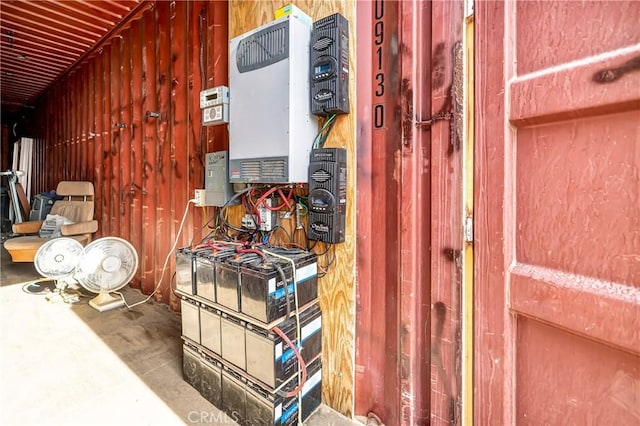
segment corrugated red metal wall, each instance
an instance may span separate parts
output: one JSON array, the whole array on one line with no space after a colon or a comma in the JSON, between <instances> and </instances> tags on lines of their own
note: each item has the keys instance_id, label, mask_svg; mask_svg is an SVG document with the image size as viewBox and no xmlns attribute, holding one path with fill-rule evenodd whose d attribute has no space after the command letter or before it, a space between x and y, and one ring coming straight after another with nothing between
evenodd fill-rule
<instances>
[{"instance_id":1,"label":"corrugated red metal wall","mask_svg":"<svg viewBox=\"0 0 640 426\"><path fill-rule=\"evenodd\" d=\"M94 183L96 191L96 218L100 224L97 236L117 236L130 240L140 255L140 268L132 285L150 294L159 281L166 257L175 239L184 210L195 189L203 187L203 153L228 148L228 137L224 126L201 129L201 114L198 102L200 89L227 83L228 6L226 2L151 2L140 18L130 23L84 62L52 87L40 100L37 107L37 142L35 148L34 191L53 190L60 180L88 180ZM179 237L178 246L188 244L201 227L208 212L191 206L183 232ZM171 268L168 268L155 299L177 308L177 299L170 293Z\"/></svg>"},{"instance_id":2,"label":"corrugated red metal wall","mask_svg":"<svg viewBox=\"0 0 640 426\"><path fill-rule=\"evenodd\" d=\"M358 125L358 206L356 362L355 409L358 415L374 414L387 424L461 424L461 322L462 178L462 77L461 44L463 16L463 1L435 2L406 2L377 0L357 4L363 24L358 26Z\"/></svg>"}]
</instances>

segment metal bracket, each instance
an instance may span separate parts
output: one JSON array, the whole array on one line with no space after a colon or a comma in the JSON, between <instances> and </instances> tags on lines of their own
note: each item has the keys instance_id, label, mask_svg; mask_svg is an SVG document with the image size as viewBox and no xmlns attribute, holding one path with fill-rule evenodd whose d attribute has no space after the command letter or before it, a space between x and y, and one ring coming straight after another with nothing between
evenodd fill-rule
<instances>
[{"instance_id":1,"label":"metal bracket","mask_svg":"<svg viewBox=\"0 0 640 426\"><path fill-rule=\"evenodd\" d=\"M416 127L430 127L434 122L444 120L451 120L453 116L453 114L449 112L441 112L433 115L428 119L422 121L418 121L415 123Z\"/></svg>"}]
</instances>

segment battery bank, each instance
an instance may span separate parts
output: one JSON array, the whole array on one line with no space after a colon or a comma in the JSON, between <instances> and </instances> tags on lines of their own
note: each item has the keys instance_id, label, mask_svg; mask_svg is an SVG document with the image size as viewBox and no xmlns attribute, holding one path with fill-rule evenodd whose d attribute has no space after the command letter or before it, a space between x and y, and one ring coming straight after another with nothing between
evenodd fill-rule
<instances>
[{"instance_id":1,"label":"battery bank","mask_svg":"<svg viewBox=\"0 0 640 426\"><path fill-rule=\"evenodd\" d=\"M223 359L232 363L246 372L245 337L246 323L232 316L222 313L221 318L221 355Z\"/></svg>"},{"instance_id":2,"label":"battery bank","mask_svg":"<svg viewBox=\"0 0 640 426\"><path fill-rule=\"evenodd\" d=\"M200 340L202 345L218 355L221 355L221 312L209 306L201 305L200 308Z\"/></svg>"},{"instance_id":3,"label":"battery bank","mask_svg":"<svg viewBox=\"0 0 640 426\"><path fill-rule=\"evenodd\" d=\"M197 343L201 343L200 338L200 314L199 303L193 300L183 296L181 302L182 334L186 337Z\"/></svg>"},{"instance_id":4,"label":"battery bank","mask_svg":"<svg viewBox=\"0 0 640 426\"><path fill-rule=\"evenodd\" d=\"M222 403L222 390L221 377L222 365L214 359L203 353L201 356L201 381L200 392L203 397L217 407L221 407Z\"/></svg>"},{"instance_id":5,"label":"battery bank","mask_svg":"<svg viewBox=\"0 0 640 426\"><path fill-rule=\"evenodd\" d=\"M294 353L293 349L289 347L279 335L274 332L257 327L247 323L246 332L246 370L248 374L254 377L270 388L275 389L298 372L298 360ZM316 304L300 313L301 345L297 341L297 322L295 318L289 318L276 326L296 345L304 361L308 363L320 354L322 345L321 310Z\"/></svg>"},{"instance_id":6,"label":"battery bank","mask_svg":"<svg viewBox=\"0 0 640 426\"><path fill-rule=\"evenodd\" d=\"M202 372L201 367L200 356L196 347L186 343L183 346L183 379L193 387L199 390L201 386Z\"/></svg>"},{"instance_id":7,"label":"battery bank","mask_svg":"<svg viewBox=\"0 0 640 426\"><path fill-rule=\"evenodd\" d=\"M178 248L176 252L176 289L180 292L191 295L196 295L195 266L195 253L188 247Z\"/></svg>"},{"instance_id":8,"label":"battery bank","mask_svg":"<svg viewBox=\"0 0 640 426\"><path fill-rule=\"evenodd\" d=\"M267 255L268 262L254 263L244 262L239 269L240 275L241 312L264 323L268 324L287 316L287 302L290 310L295 310L295 299L294 290L298 293L297 295L299 306L303 306L317 298L317 256L313 253L301 250L287 250L282 252L283 256L292 259L295 265L296 285L294 289L292 264L282 259ZM280 266L287 280L286 286L276 265Z\"/></svg>"},{"instance_id":9,"label":"battery bank","mask_svg":"<svg viewBox=\"0 0 640 426\"><path fill-rule=\"evenodd\" d=\"M245 413L246 401L246 380L234 372L224 368L221 373L222 401L220 406L218 407L229 416L235 420L238 424L243 425L253 426L252 424L247 422Z\"/></svg>"},{"instance_id":10,"label":"battery bank","mask_svg":"<svg viewBox=\"0 0 640 426\"><path fill-rule=\"evenodd\" d=\"M319 405L321 401L321 379L322 373L321 360L317 359L307 367L307 379L301 391L301 398L302 410L300 410L297 396L287 397L276 393L270 392L254 383L247 380L245 398L246 398L245 417L247 424L265 426L288 426L298 424L298 416L302 415L300 422L304 421ZM298 385L297 377L283 389L289 391Z\"/></svg>"},{"instance_id":11,"label":"battery bank","mask_svg":"<svg viewBox=\"0 0 640 426\"><path fill-rule=\"evenodd\" d=\"M215 285L215 259L211 252L199 252L195 258L195 278L197 295L212 302L216 302Z\"/></svg>"}]
</instances>

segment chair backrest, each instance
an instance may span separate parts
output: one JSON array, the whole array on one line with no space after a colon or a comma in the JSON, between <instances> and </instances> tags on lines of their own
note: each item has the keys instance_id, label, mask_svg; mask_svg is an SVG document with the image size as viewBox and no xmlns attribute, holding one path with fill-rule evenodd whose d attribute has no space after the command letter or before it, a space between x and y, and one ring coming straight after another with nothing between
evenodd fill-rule
<instances>
[{"instance_id":1,"label":"chair backrest","mask_svg":"<svg viewBox=\"0 0 640 426\"><path fill-rule=\"evenodd\" d=\"M58 185L56 191L57 194L65 199L56 201L52 207L50 214L63 216L76 223L84 222L93 220L94 212L94 187L91 182L81 181L61 181Z\"/></svg>"}]
</instances>

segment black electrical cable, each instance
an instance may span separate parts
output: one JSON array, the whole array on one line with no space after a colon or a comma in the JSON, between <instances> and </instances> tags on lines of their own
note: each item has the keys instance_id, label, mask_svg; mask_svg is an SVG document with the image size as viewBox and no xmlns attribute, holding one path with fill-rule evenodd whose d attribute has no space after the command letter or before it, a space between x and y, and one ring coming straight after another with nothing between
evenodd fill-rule
<instances>
[{"instance_id":1,"label":"black electrical cable","mask_svg":"<svg viewBox=\"0 0 640 426\"><path fill-rule=\"evenodd\" d=\"M272 230L268 232L269 238L267 241L269 242L275 231L279 230L283 232L286 236L288 241L291 241L292 236L291 235L285 228L280 225L277 225L273 227Z\"/></svg>"},{"instance_id":2,"label":"black electrical cable","mask_svg":"<svg viewBox=\"0 0 640 426\"><path fill-rule=\"evenodd\" d=\"M283 281L285 294L286 319L290 317L291 310L289 297L290 293L289 292L287 279L285 274L284 271L280 265L278 261L276 261L275 266L279 274Z\"/></svg>"},{"instance_id":3,"label":"black electrical cable","mask_svg":"<svg viewBox=\"0 0 640 426\"><path fill-rule=\"evenodd\" d=\"M201 227L198 231L198 232L194 234L190 243L190 246L193 246L195 241L196 236L200 234L204 228L208 226L217 216L217 213L214 207L214 213L210 219L203 225ZM201 239L201 243L212 233L210 232Z\"/></svg>"},{"instance_id":4,"label":"black electrical cable","mask_svg":"<svg viewBox=\"0 0 640 426\"><path fill-rule=\"evenodd\" d=\"M219 218L221 223L226 227L240 233L248 233L246 229L238 228L231 225L226 221L225 217L225 212L227 207L233 202L243 195L256 188L254 187L248 187L237 193L226 202L220 209L218 213Z\"/></svg>"}]
</instances>

